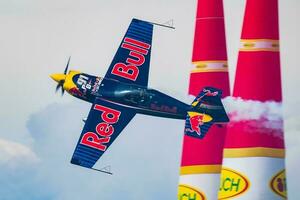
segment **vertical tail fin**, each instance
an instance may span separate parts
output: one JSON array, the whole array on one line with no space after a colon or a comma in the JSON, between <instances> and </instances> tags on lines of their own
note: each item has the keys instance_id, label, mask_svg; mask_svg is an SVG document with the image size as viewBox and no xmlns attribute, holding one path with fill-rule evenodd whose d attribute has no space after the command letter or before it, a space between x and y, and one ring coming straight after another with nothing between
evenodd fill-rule
<instances>
[{"instance_id":1,"label":"vertical tail fin","mask_svg":"<svg viewBox=\"0 0 300 200\"><path fill-rule=\"evenodd\" d=\"M222 95L222 91L218 89L210 87L206 87L202 89L202 90L199 94L194 100L192 103L192 106L195 107L199 106L203 103L206 103L218 105L222 105L219 101Z\"/></svg>"},{"instance_id":2,"label":"vertical tail fin","mask_svg":"<svg viewBox=\"0 0 300 200\"><path fill-rule=\"evenodd\" d=\"M186 120L185 129L185 133L186 135L202 139L208 131L211 126L215 123L224 123L229 121L228 117L221 101L222 91L215 88L209 87L205 87L195 99L192 103L192 109L188 112Z\"/></svg>"}]
</instances>

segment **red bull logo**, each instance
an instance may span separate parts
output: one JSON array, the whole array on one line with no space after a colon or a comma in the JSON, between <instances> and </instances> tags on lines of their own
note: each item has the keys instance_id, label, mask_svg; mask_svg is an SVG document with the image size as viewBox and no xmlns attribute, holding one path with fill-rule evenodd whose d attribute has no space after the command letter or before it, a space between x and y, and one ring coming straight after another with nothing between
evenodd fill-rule
<instances>
[{"instance_id":1,"label":"red bull logo","mask_svg":"<svg viewBox=\"0 0 300 200\"><path fill-rule=\"evenodd\" d=\"M205 123L210 122L212 119L212 117L206 114L194 112L188 112L188 116L189 116L188 120L190 127L189 125L186 129L186 131L194 133L193 132L200 136L202 134L201 131L201 126Z\"/></svg>"},{"instance_id":2,"label":"red bull logo","mask_svg":"<svg viewBox=\"0 0 300 200\"><path fill-rule=\"evenodd\" d=\"M129 55L133 57L134 58L127 58L125 63L120 62L115 64L113 68L111 73L117 76L134 81L137 79L139 73L139 69L138 67L144 64L145 60L145 55L147 55L151 45L131 38L127 37L126 36L121 45L122 48L130 50L130 51Z\"/></svg>"},{"instance_id":3,"label":"red bull logo","mask_svg":"<svg viewBox=\"0 0 300 200\"><path fill-rule=\"evenodd\" d=\"M197 106L197 104L201 101L203 97L208 96L213 97L218 95L220 93L217 91L212 92L211 90L207 89L204 88L202 91L201 96L196 99L198 100L195 100L192 104L192 106Z\"/></svg>"},{"instance_id":4,"label":"red bull logo","mask_svg":"<svg viewBox=\"0 0 300 200\"><path fill-rule=\"evenodd\" d=\"M204 87L203 91L205 94L203 95L208 96L216 96L220 93L217 91L211 92L209 89L205 89Z\"/></svg>"},{"instance_id":5,"label":"red bull logo","mask_svg":"<svg viewBox=\"0 0 300 200\"><path fill-rule=\"evenodd\" d=\"M107 147L107 145L106 144L110 142L111 135L113 135L114 131L114 129L113 124L117 123L121 114L121 112L101 105L95 104L96 105L92 108L95 110L102 112L101 116L102 122L98 123L95 129L96 129L96 133L92 132L87 132L83 135L81 140L80 143L87 146L101 151L105 151Z\"/></svg>"},{"instance_id":6,"label":"red bull logo","mask_svg":"<svg viewBox=\"0 0 300 200\"><path fill-rule=\"evenodd\" d=\"M190 129L188 128L187 130L191 132L196 132L198 136L199 135L200 136L201 135L201 131L200 126L203 125L203 115L196 115L189 118L190 125Z\"/></svg>"}]
</instances>

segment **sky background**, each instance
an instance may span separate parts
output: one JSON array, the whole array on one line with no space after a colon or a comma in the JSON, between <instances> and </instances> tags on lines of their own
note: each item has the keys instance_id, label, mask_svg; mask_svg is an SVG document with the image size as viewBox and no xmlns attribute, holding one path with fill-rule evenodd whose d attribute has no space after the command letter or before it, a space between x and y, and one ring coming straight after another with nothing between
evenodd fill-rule
<instances>
[{"instance_id":1,"label":"sky background","mask_svg":"<svg viewBox=\"0 0 300 200\"><path fill-rule=\"evenodd\" d=\"M62 200L99 199L149 200L158 199L176 199L184 121L137 115L96 165L100 168L111 164L114 175L110 176L68 164L83 126L82 119L86 117L90 108L89 104L71 97L67 93L63 98L54 93L56 85L48 76L52 73L63 72L68 56L72 56L70 68L101 76L104 75L132 18L136 18L161 23L173 19L176 30L155 27L154 33L149 82L149 86L189 103L187 93L189 72L192 67L191 58L196 8L196 1L152 0L130 0L124 1L108 0L54 0L50 1L32 0L0 0L0 48L1 84L0 113L0 197L5 200L28 199ZM300 157L300 123L299 66L299 53L300 39L299 14L300 0L279 0L282 78L286 144L287 148L287 172L289 199L300 199L298 188ZM224 4L227 42L231 84L233 83L245 2L244 0L225 0Z\"/></svg>"}]
</instances>

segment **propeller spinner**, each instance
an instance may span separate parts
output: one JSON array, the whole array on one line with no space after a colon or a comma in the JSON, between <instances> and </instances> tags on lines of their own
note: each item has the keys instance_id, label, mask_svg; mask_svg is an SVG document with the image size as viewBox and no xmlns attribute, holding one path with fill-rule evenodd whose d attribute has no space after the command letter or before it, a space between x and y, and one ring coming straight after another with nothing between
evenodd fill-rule
<instances>
[{"instance_id":1,"label":"propeller spinner","mask_svg":"<svg viewBox=\"0 0 300 200\"><path fill-rule=\"evenodd\" d=\"M49 76L59 84L56 86L56 90L55 90L56 92L61 88L62 93L61 94L63 95L65 90L63 86L64 85L67 74L70 61L70 58L72 57L69 57L68 61L63 74L53 74Z\"/></svg>"}]
</instances>

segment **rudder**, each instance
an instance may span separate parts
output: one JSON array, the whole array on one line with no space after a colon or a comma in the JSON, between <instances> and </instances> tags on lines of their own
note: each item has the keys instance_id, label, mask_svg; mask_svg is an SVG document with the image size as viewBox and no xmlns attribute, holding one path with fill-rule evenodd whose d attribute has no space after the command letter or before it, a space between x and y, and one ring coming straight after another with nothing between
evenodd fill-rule
<instances>
[{"instance_id":1,"label":"rudder","mask_svg":"<svg viewBox=\"0 0 300 200\"><path fill-rule=\"evenodd\" d=\"M215 123L222 123L230 121L225 110L221 101L222 91L218 89L210 87L205 87L195 99L192 103L192 109L188 112L185 125L185 134L189 136L198 138L202 139L208 131L211 126Z\"/></svg>"}]
</instances>

